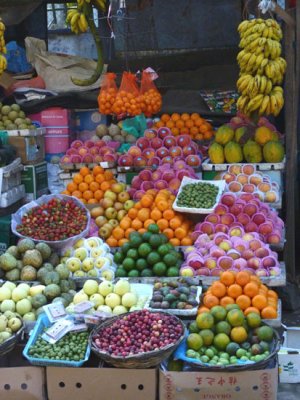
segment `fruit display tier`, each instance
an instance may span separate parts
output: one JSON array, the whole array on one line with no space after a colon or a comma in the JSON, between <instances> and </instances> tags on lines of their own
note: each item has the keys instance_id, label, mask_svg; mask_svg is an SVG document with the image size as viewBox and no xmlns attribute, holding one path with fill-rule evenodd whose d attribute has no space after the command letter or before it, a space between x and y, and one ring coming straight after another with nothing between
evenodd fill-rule
<instances>
[{"instance_id":1,"label":"fruit display tier","mask_svg":"<svg viewBox=\"0 0 300 400\"><path fill-rule=\"evenodd\" d=\"M95 166L99 165L100 166L104 169L111 169L116 167L116 162L108 162L102 161L104 162L92 163L61 163L59 164L60 168L64 171L68 171L79 170L84 167L87 167L91 169Z\"/></svg>"},{"instance_id":2,"label":"fruit display tier","mask_svg":"<svg viewBox=\"0 0 300 400\"><path fill-rule=\"evenodd\" d=\"M155 170L159 167L155 166L151 166L153 167L147 166L148 167L130 166L118 166L117 169L118 172L122 173L131 172L138 172L142 171L146 169L153 170ZM201 166L197 167L190 167L196 172L200 172L201 170Z\"/></svg>"},{"instance_id":3,"label":"fruit display tier","mask_svg":"<svg viewBox=\"0 0 300 400\"><path fill-rule=\"evenodd\" d=\"M252 163L250 164L256 167L254 168L258 171L268 171L272 170L279 171L283 171L285 168L285 157L282 162L276 163ZM233 164L228 163L215 164L211 163L210 159L206 159L202 164L202 170L205 171L225 171ZM236 165L238 165L242 166L250 163L246 162L248 163L233 163Z\"/></svg>"},{"instance_id":4,"label":"fruit display tier","mask_svg":"<svg viewBox=\"0 0 300 400\"><path fill-rule=\"evenodd\" d=\"M268 276L260 277L262 283L270 287L278 287L285 286L286 284L286 267L284 262L280 262L280 268L281 272L280 275L276 276ZM210 285L215 281L219 279L219 277L217 276L202 276L204 275L200 276L199 277L203 285Z\"/></svg>"}]
</instances>

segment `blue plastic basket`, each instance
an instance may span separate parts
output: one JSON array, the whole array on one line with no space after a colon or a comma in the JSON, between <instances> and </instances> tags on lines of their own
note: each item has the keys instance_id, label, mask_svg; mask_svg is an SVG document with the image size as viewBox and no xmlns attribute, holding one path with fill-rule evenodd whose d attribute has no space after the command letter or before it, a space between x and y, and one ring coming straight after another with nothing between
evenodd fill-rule
<instances>
[{"instance_id":1,"label":"blue plastic basket","mask_svg":"<svg viewBox=\"0 0 300 400\"><path fill-rule=\"evenodd\" d=\"M39 317L35 326L23 351L23 355L32 365L41 366L46 366L69 367L81 367L89 358L91 349L89 343L87 343L87 347L84 359L79 361L57 360L45 359L32 357L29 353L30 347L35 344L39 335L44 332L44 328L50 327L51 324L46 314L42 313Z\"/></svg>"}]
</instances>

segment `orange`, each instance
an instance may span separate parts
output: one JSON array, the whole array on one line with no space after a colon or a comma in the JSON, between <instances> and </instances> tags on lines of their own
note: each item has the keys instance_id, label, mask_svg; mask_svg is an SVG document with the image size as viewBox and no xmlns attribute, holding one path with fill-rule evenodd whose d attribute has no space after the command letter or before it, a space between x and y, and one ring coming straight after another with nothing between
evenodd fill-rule
<instances>
[{"instance_id":1,"label":"orange","mask_svg":"<svg viewBox=\"0 0 300 400\"><path fill-rule=\"evenodd\" d=\"M194 136L198 134L199 132L197 127L193 126L192 128L191 126L190 133L193 137Z\"/></svg>"},{"instance_id":2,"label":"orange","mask_svg":"<svg viewBox=\"0 0 300 400\"><path fill-rule=\"evenodd\" d=\"M174 230L178 228L182 225L182 219L180 217L176 216L170 220L169 223L170 228L172 228Z\"/></svg>"},{"instance_id":3,"label":"orange","mask_svg":"<svg viewBox=\"0 0 300 400\"><path fill-rule=\"evenodd\" d=\"M89 185L89 189L93 192L97 192L95 191L99 190L100 186L99 183L95 182L91 182Z\"/></svg>"},{"instance_id":4,"label":"orange","mask_svg":"<svg viewBox=\"0 0 300 400\"><path fill-rule=\"evenodd\" d=\"M247 316L248 314L253 312L259 314L260 316L260 311L255 307L252 306L248 307L248 308L244 310L244 315Z\"/></svg>"},{"instance_id":5,"label":"orange","mask_svg":"<svg viewBox=\"0 0 300 400\"><path fill-rule=\"evenodd\" d=\"M155 207L151 212L150 215L151 219L154 219L152 220L157 221L161 219L162 217L162 213L159 209Z\"/></svg>"},{"instance_id":6,"label":"orange","mask_svg":"<svg viewBox=\"0 0 300 400\"><path fill-rule=\"evenodd\" d=\"M170 220L175 217L175 212L173 210L169 209L168 209L164 211L163 214L163 218L169 221Z\"/></svg>"},{"instance_id":7,"label":"orange","mask_svg":"<svg viewBox=\"0 0 300 400\"><path fill-rule=\"evenodd\" d=\"M277 300L278 298L278 297L277 293L273 290L268 290L267 295L268 298L273 298Z\"/></svg>"},{"instance_id":8,"label":"orange","mask_svg":"<svg viewBox=\"0 0 300 400\"><path fill-rule=\"evenodd\" d=\"M229 286L235 283L235 275L230 271L225 271L221 273L220 280L224 285Z\"/></svg>"},{"instance_id":9,"label":"orange","mask_svg":"<svg viewBox=\"0 0 300 400\"><path fill-rule=\"evenodd\" d=\"M105 181L104 175L103 174L99 174L95 177L95 181L100 184Z\"/></svg>"},{"instance_id":10,"label":"orange","mask_svg":"<svg viewBox=\"0 0 300 400\"><path fill-rule=\"evenodd\" d=\"M258 294L259 290L259 288L256 282L252 281L251 281L245 285L243 290L245 295L250 296L248 297L252 298Z\"/></svg>"},{"instance_id":11,"label":"orange","mask_svg":"<svg viewBox=\"0 0 300 400\"><path fill-rule=\"evenodd\" d=\"M88 167L82 167L80 170L80 175L82 175L84 177L89 174L90 174L90 171Z\"/></svg>"},{"instance_id":12,"label":"orange","mask_svg":"<svg viewBox=\"0 0 300 400\"><path fill-rule=\"evenodd\" d=\"M176 128L180 129L184 127L185 125L184 121L180 120L177 120L175 126L176 124Z\"/></svg>"},{"instance_id":13,"label":"orange","mask_svg":"<svg viewBox=\"0 0 300 400\"><path fill-rule=\"evenodd\" d=\"M147 219L144 223L144 228L147 229L149 228L147 227L151 224L155 224L155 221L152 219Z\"/></svg>"},{"instance_id":14,"label":"orange","mask_svg":"<svg viewBox=\"0 0 300 400\"><path fill-rule=\"evenodd\" d=\"M70 182L69 184L68 182L67 189L69 192L73 192L78 189L78 185L76 183L72 182Z\"/></svg>"},{"instance_id":15,"label":"orange","mask_svg":"<svg viewBox=\"0 0 300 400\"><path fill-rule=\"evenodd\" d=\"M199 308L197 312L197 314L200 314L206 312L210 312L210 309L204 306L203 306L199 307Z\"/></svg>"},{"instance_id":16,"label":"orange","mask_svg":"<svg viewBox=\"0 0 300 400\"><path fill-rule=\"evenodd\" d=\"M87 201L85 199L81 198L79 199L83 204L87 204Z\"/></svg>"},{"instance_id":17,"label":"orange","mask_svg":"<svg viewBox=\"0 0 300 400\"><path fill-rule=\"evenodd\" d=\"M236 298L236 304L243 310L244 310L251 306L251 301L250 297L247 296L242 294Z\"/></svg>"},{"instance_id":18,"label":"orange","mask_svg":"<svg viewBox=\"0 0 300 400\"><path fill-rule=\"evenodd\" d=\"M172 130L171 131L174 136L178 136L180 132L178 128L174 127L170 129Z\"/></svg>"},{"instance_id":19,"label":"orange","mask_svg":"<svg viewBox=\"0 0 300 400\"><path fill-rule=\"evenodd\" d=\"M83 176L80 174L75 174L73 178L73 182L77 184L81 183L82 181L83 183Z\"/></svg>"},{"instance_id":20,"label":"orange","mask_svg":"<svg viewBox=\"0 0 300 400\"><path fill-rule=\"evenodd\" d=\"M124 228L123 230L121 227L117 226L114 230L113 228L112 234L115 239L119 240L123 238L124 238L125 234Z\"/></svg>"},{"instance_id":21,"label":"orange","mask_svg":"<svg viewBox=\"0 0 300 400\"><path fill-rule=\"evenodd\" d=\"M174 128L174 121L170 120L166 123L166 127L171 128L169 129Z\"/></svg>"},{"instance_id":22,"label":"orange","mask_svg":"<svg viewBox=\"0 0 300 400\"><path fill-rule=\"evenodd\" d=\"M220 299L220 305L224 307L227 307L225 306L229 304L233 304L235 303L234 299L228 296L224 296L224 297Z\"/></svg>"},{"instance_id":23,"label":"orange","mask_svg":"<svg viewBox=\"0 0 300 400\"><path fill-rule=\"evenodd\" d=\"M155 125L156 128L164 127L165 125L165 123L161 121L158 121Z\"/></svg>"},{"instance_id":24,"label":"orange","mask_svg":"<svg viewBox=\"0 0 300 400\"><path fill-rule=\"evenodd\" d=\"M89 189L89 185L87 183L83 182L82 182L78 185L78 189L82 192L83 192Z\"/></svg>"},{"instance_id":25,"label":"orange","mask_svg":"<svg viewBox=\"0 0 300 400\"><path fill-rule=\"evenodd\" d=\"M160 219L156 221L158 222L156 222L159 227L161 231L163 231L169 227L168 221L162 218Z\"/></svg>"},{"instance_id":26,"label":"orange","mask_svg":"<svg viewBox=\"0 0 300 400\"><path fill-rule=\"evenodd\" d=\"M108 181L113 179L114 177L113 173L111 171L107 170L105 171L104 172L104 176L105 180L106 180Z\"/></svg>"},{"instance_id":27,"label":"orange","mask_svg":"<svg viewBox=\"0 0 300 400\"><path fill-rule=\"evenodd\" d=\"M195 125L194 124L193 120L190 119L185 121L185 125L187 128L191 128Z\"/></svg>"},{"instance_id":28,"label":"orange","mask_svg":"<svg viewBox=\"0 0 300 400\"><path fill-rule=\"evenodd\" d=\"M176 229L175 228L174 234L175 232L175 237L181 240L187 236L187 232L185 228L181 227L180 227Z\"/></svg>"},{"instance_id":29,"label":"orange","mask_svg":"<svg viewBox=\"0 0 300 400\"><path fill-rule=\"evenodd\" d=\"M145 222L148 218L149 220L150 214L150 210L146 208L142 208L142 209L138 211L137 218L138 219L142 222Z\"/></svg>"},{"instance_id":30,"label":"orange","mask_svg":"<svg viewBox=\"0 0 300 400\"><path fill-rule=\"evenodd\" d=\"M180 120L180 114L176 113L173 113L171 116L171 120L175 122L179 120Z\"/></svg>"},{"instance_id":31,"label":"orange","mask_svg":"<svg viewBox=\"0 0 300 400\"><path fill-rule=\"evenodd\" d=\"M114 237L110 236L110 237L106 239L106 243L111 247L116 247L118 246L118 242Z\"/></svg>"},{"instance_id":32,"label":"orange","mask_svg":"<svg viewBox=\"0 0 300 400\"><path fill-rule=\"evenodd\" d=\"M135 229L131 228L127 228L125 232L125 238L127 238L128 240L130 233L135 231Z\"/></svg>"},{"instance_id":33,"label":"orange","mask_svg":"<svg viewBox=\"0 0 300 400\"><path fill-rule=\"evenodd\" d=\"M250 281L256 282L258 285L259 287L261 284L261 282L259 277L255 275L251 275L250 277Z\"/></svg>"},{"instance_id":34,"label":"orange","mask_svg":"<svg viewBox=\"0 0 300 400\"><path fill-rule=\"evenodd\" d=\"M72 192L72 196L73 196L80 199L82 198L82 193L80 191L76 190L77 191Z\"/></svg>"},{"instance_id":35,"label":"orange","mask_svg":"<svg viewBox=\"0 0 300 400\"><path fill-rule=\"evenodd\" d=\"M141 201L137 202L136 201L135 208L138 210L140 210L142 207L141 203L139 202Z\"/></svg>"},{"instance_id":36,"label":"orange","mask_svg":"<svg viewBox=\"0 0 300 400\"><path fill-rule=\"evenodd\" d=\"M261 310L267 306L268 305L267 300L267 298L263 295L259 294L252 298L252 305L260 310Z\"/></svg>"},{"instance_id":37,"label":"orange","mask_svg":"<svg viewBox=\"0 0 300 400\"><path fill-rule=\"evenodd\" d=\"M237 343L241 343L245 341L246 341L248 335L246 330L244 327L240 326L233 328L230 333L231 340Z\"/></svg>"},{"instance_id":38,"label":"orange","mask_svg":"<svg viewBox=\"0 0 300 400\"><path fill-rule=\"evenodd\" d=\"M97 165L93 167L93 175L96 176L99 174L103 174L104 172L104 170L101 166Z\"/></svg>"},{"instance_id":39,"label":"orange","mask_svg":"<svg viewBox=\"0 0 300 400\"><path fill-rule=\"evenodd\" d=\"M133 207L134 208L131 208L128 212L127 216L132 219L136 218L138 211L137 209Z\"/></svg>"},{"instance_id":40,"label":"orange","mask_svg":"<svg viewBox=\"0 0 300 400\"><path fill-rule=\"evenodd\" d=\"M228 296L229 296L235 299L242 294L242 287L240 285L236 284L233 284L228 287L227 292Z\"/></svg>"},{"instance_id":41,"label":"orange","mask_svg":"<svg viewBox=\"0 0 300 400\"><path fill-rule=\"evenodd\" d=\"M243 287L244 286L248 283L250 282L250 276L248 272L246 271L240 271L236 274L235 279L236 283Z\"/></svg>"},{"instance_id":42,"label":"orange","mask_svg":"<svg viewBox=\"0 0 300 400\"><path fill-rule=\"evenodd\" d=\"M97 200L94 198L90 198L92 199L89 199L87 203L90 204L97 204Z\"/></svg>"},{"instance_id":43,"label":"orange","mask_svg":"<svg viewBox=\"0 0 300 400\"><path fill-rule=\"evenodd\" d=\"M200 117L201 116L197 113L192 113L190 117L193 121L196 120L198 120Z\"/></svg>"},{"instance_id":44,"label":"orange","mask_svg":"<svg viewBox=\"0 0 300 400\"><path fill-rule=\"evenodd\" d=\"M71 195L71 192L67 191L69 190L65 190L60 193L66 195Z\"/></svg>"},{"instance_id":45,"label":"orange","mask_svg":"<svg viewBox=\"0 0 300 400\"><path fill-rule=\"evenodd\" d=\"M125 238L123 238L118 241L118 245L119 247L124 246L122 245L126 243L129 242L129 240Z\"/></svg>"},{"instance_id":46,"label":"orange","mask_svg":"<svg viewBox=\"0 0 300 400\"><path fill-rule=\"evenodd\" d=\"M144 228L140 228L139 230L138 228L138 232L141 234L145 233L146 232L148 231Z\"/></svg>"},{"instance_id":47,"label":"orange","mask_svg":"<svg viewBox=\"0 0 300 400\"><path fill-rule=\"evenodd\" d=\"M210 309L211 308L217 305L219 305L219 298L213 295L209 294L210 295L206 295L203 299L203 305Z\"/></svg>"},{"instance_id":48,"label":"orange","mask_svg":"<svg viewBox=\"0 0 300 400\"><path fill-rule=\"evenodd\" d=\"M195 126L199 127L203 126L201 125L206 121L202 118L200 117L194 120L195 122Z\"/></svg>"},{"instance_id":49,"label":"orange","mask_svg":"<svg viewBox=\"0 0 300 400\"><path fill-rule=\"evenodd\" d=\"M261 284L259 288L259 292L260 291L266 294L267 294L269 289L268 288L266 285L262 284Z\"/></svg>"},{"instance_id":50,"label":"orange","mask_svg":"<svg viewBox=\"0 0 300 400\"><path fill-rule=\"evenodd\" d=\"M189 237L186 237L181 240L181 245L184 246L189 246L193 244L193 240Z\"/></svg>"},{"instance_id":51,"label":"orange","mask_svg":"<svg viewBox=\"0 0 300 400\"><path fill-rule=\"evenodd\" d=\"M180 129L180 133L181 135L188 134L189 134L189 129L185 127L184 127Z\"/></svg>"},{"instance_id":52,"label":"orange","mask_svg":"<svg viewBox=\"0 0 300 400\"><path fill-rule=\"evenodd\" d=\"M93 192L89 190L85 190L87 191L83 192L82 196L85 200L89 200L89 199L93 198Z\"/></svg>"},{"instance_id":53,"label":"orange","mask_svg":"<svg viewBox=\"0 0 300 400\"><path fill-rule=\"evenodd\" d=\"M261 310L261 317L265 319L276 319L277 317L277 310L270 306L267 306Z\"/></svg>"},{"instance_id":54,"label":"orange","mask_svg":"<svg viewBox=\"0 0 300 400\"><path fill-rule=\"evenodd\" d=\"M102 190L98 190L94 192L94 198L98 200L98 201L102 199L104 195L104 192Z\"/></svg>"},{"instance_id":55,"label":"orange","mask_svg":"<svg viewBox=\"0 0 300 400\"><path fill-rule=\"evenodd\" d=\"M135 230L137 230L143 227L143 223L137 218L135 218L132 222L131 227Z\"/></svg>"},{"instance_id":56,"label":"orange","mask_svg":"<svg viewBox=\"0 0 300 400\"><path fill-rule=\"evenodd\" d=\"M226 294L226 287L223 283L219 281L215 281L211 286L211 291L212 295L217 296L215 297L221 298L225 296Z\"/></svg>"},{"instance_id":57,"label":"orange","mask_svg":"<svg viewBox=\"0 0 300 400\"><path fill-rule=\"evenodd\" d=\"M110 188L110 183L106 182L108 181L103 181L100 186L101 190L105 191L104 192Z\"/></svg>"},{"instance_id":58,"label":"orange","mask_svg":"<svg viewBox=\"0 0 300 400\"><path fill-rule=\"evenodd\" d=\"M84 181L85 182L88 184L89 184L94 181L94 179L93 175L89 174L87 174L86 176L85 174Z\"/></svg>"},{"instance_id":59,"label":"orange","mask_svg":"<svg viewBox=\"0 0 300 400\"><path fill-rule=\"evenodd\" d=\"M171 117L170 116L169 114L164 114L162 115L160 120L163 122L165 122L169 121Z\"/></svg>"},{"instance_id":60,"label":"orange","mask_svg":"<svg viewBox=\"0 0 300 400\"><path fill-rule=\"evenodd\" d=\"M190 115L188 113L184 113L181 115L181 119L184 121L186 121L190 119Z\"/></svg>"},{"instance_id":61,"label":"orange","mask_svg":"<svg viewBox=\"0 0 300 400\"><path fill-rule=\"evenodd\" d=\"M172 244L174 246L180 246L180 240L177 238L172 238L169 240L170 244Z\"/></svg>"},{"instance_id":62,"label":"orange","mask_svg":"<svg viewBox=\"0 0 300 400\"><path fill-rule=\"evenodd\" d=\"M163 229L163 234L164 234L166 235L168 239L170 239L174 238L174 231L172 229L168 228L164 230Z\"/></svg>"},{"instance_id":63,"label":"orange","mask_svg":"<svg viewBox=\"0 0 300 400\"><path fill-rule=\"evenodd\" d=\"M131 227L131 219L129 217L125 216L120 222L120 227L125 230Z\"/></svg>"},{"instance_id":64,"label":"orange","mask_svg":"<svg viewBox=\"0 0 300 400\"><path fill-rule=\"evenodd\" d=\"M157 204L157 208L161 211L166 211L164 210L168 209L168 202L164 200L160 200Z\"/></svg>"},{"instance_id":65,"label":"orange","mask_svg":"<svg viewBox=\"0 0 300 400\"><path fill-rule=\"evenodd\" d=\"M149 195L147 194L143 196L140 201L142 206L146 208L150 208L153 202L153 198Z\"/></svg>"}]
</instances>

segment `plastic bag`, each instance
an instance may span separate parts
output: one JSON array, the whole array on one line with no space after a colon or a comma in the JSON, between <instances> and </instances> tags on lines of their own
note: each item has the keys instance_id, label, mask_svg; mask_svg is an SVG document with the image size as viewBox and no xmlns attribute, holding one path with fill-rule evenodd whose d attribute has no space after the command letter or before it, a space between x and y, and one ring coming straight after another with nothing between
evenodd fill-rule
<instances>
[{"instance_id":1,"label":"plastic bag","mask_svg":"<svg viewBox=\"0 0 300 400\"><path fill-rule=\"evenodd\" d=\"M117 95L116 100L112 108L114 114L118 116L126 115L130 116L134 116L138 115L142 113L141 100L139 93L139 89L137 84L135 75L128 72L123 72L121 84Z\"/></svg>"},{"instance_id":2,"label":"plastic bag","mask_svg":"<svg viewBox=\"0 0 300 400\"><path fill-rule=\"evenodd\" d=\"M106 73L104 79L104 81L99 93L98 100L99 112L102 114L107 115L112 114L112 108L115 102L117 93L116 76L116 74L112 73Z\"/></svg>"},{"instance_id":3,"label":"plastic bag","mask_svg":"<svg viewBox=\"0 0 300 400\"><path fill-rule=\"evenodd\" d=\"M155 85L153 81L151 73L144 70L142 74L141 87L140 91L142 99L142 111L147 117L151 117L153 114L157 114L161 109L162 103L162 97Z\"/></svg>"},{"instance_id":4,"label":"plastic bag","mask_svg":"<svg viewBox=\"0 0 300 400\"><path fill-rule=\"evenodd\" d=\"M52 198L67 199L72 199L78 206L82 208L86 211L87 219L87 224L85 229L81 233L77 235L64 240L58 241L48 241L32 239L35 243L43 242L49 245L53 249L62 252L64 248L70 247L74 244L80 239L84 237L88 234L90 227L90 222L91 218L90 213L83 204L79 200L74 197L63 195L43 195L37 199L21 207L16 213L12 215L11 225L11 229L14 234L15 235L21 238L26 238L26 236L21 235L17 230L17 226L21 223L23 215L31 209L35 207L49 202Z\"/></svg>"}]
</instances>

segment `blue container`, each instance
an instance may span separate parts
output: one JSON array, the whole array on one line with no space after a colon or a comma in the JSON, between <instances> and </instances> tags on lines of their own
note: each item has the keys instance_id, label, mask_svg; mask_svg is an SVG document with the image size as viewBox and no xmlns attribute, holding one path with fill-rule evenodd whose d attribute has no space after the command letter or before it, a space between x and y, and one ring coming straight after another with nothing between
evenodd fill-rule
<instances>
[{"instance_id":1,"label":"blue container","mask_svg":"<svg viewBox=\"0 0 300 400\"><path fill-rule=\"evenodd\" d=\"M39 366L43 366L72 367L81 367L89 358L91 349L88 342L84 360L79 361L57 360L45 359L39 358L35 358L30 355L29 354L30 347L34 345L37 340L39 335L43 333L45 328L52 326L46 314L42 313L39 317L35 326L23 351L23 356L33 365Z\"/></svg>"},{"instance_id":2,"label":"blue container","mask_svg":"<svg viewBox=\"0 0 300 400\"><path fill-rule=\"evenodd\" d=\"M100 124L105 124L107 123L107 119L106 115L103 115L99 113L98 109L91 109L89 110L75 110L76 130L77 132L88 131L95 131L96 127Z\"/></svg>"}]
</instances>

